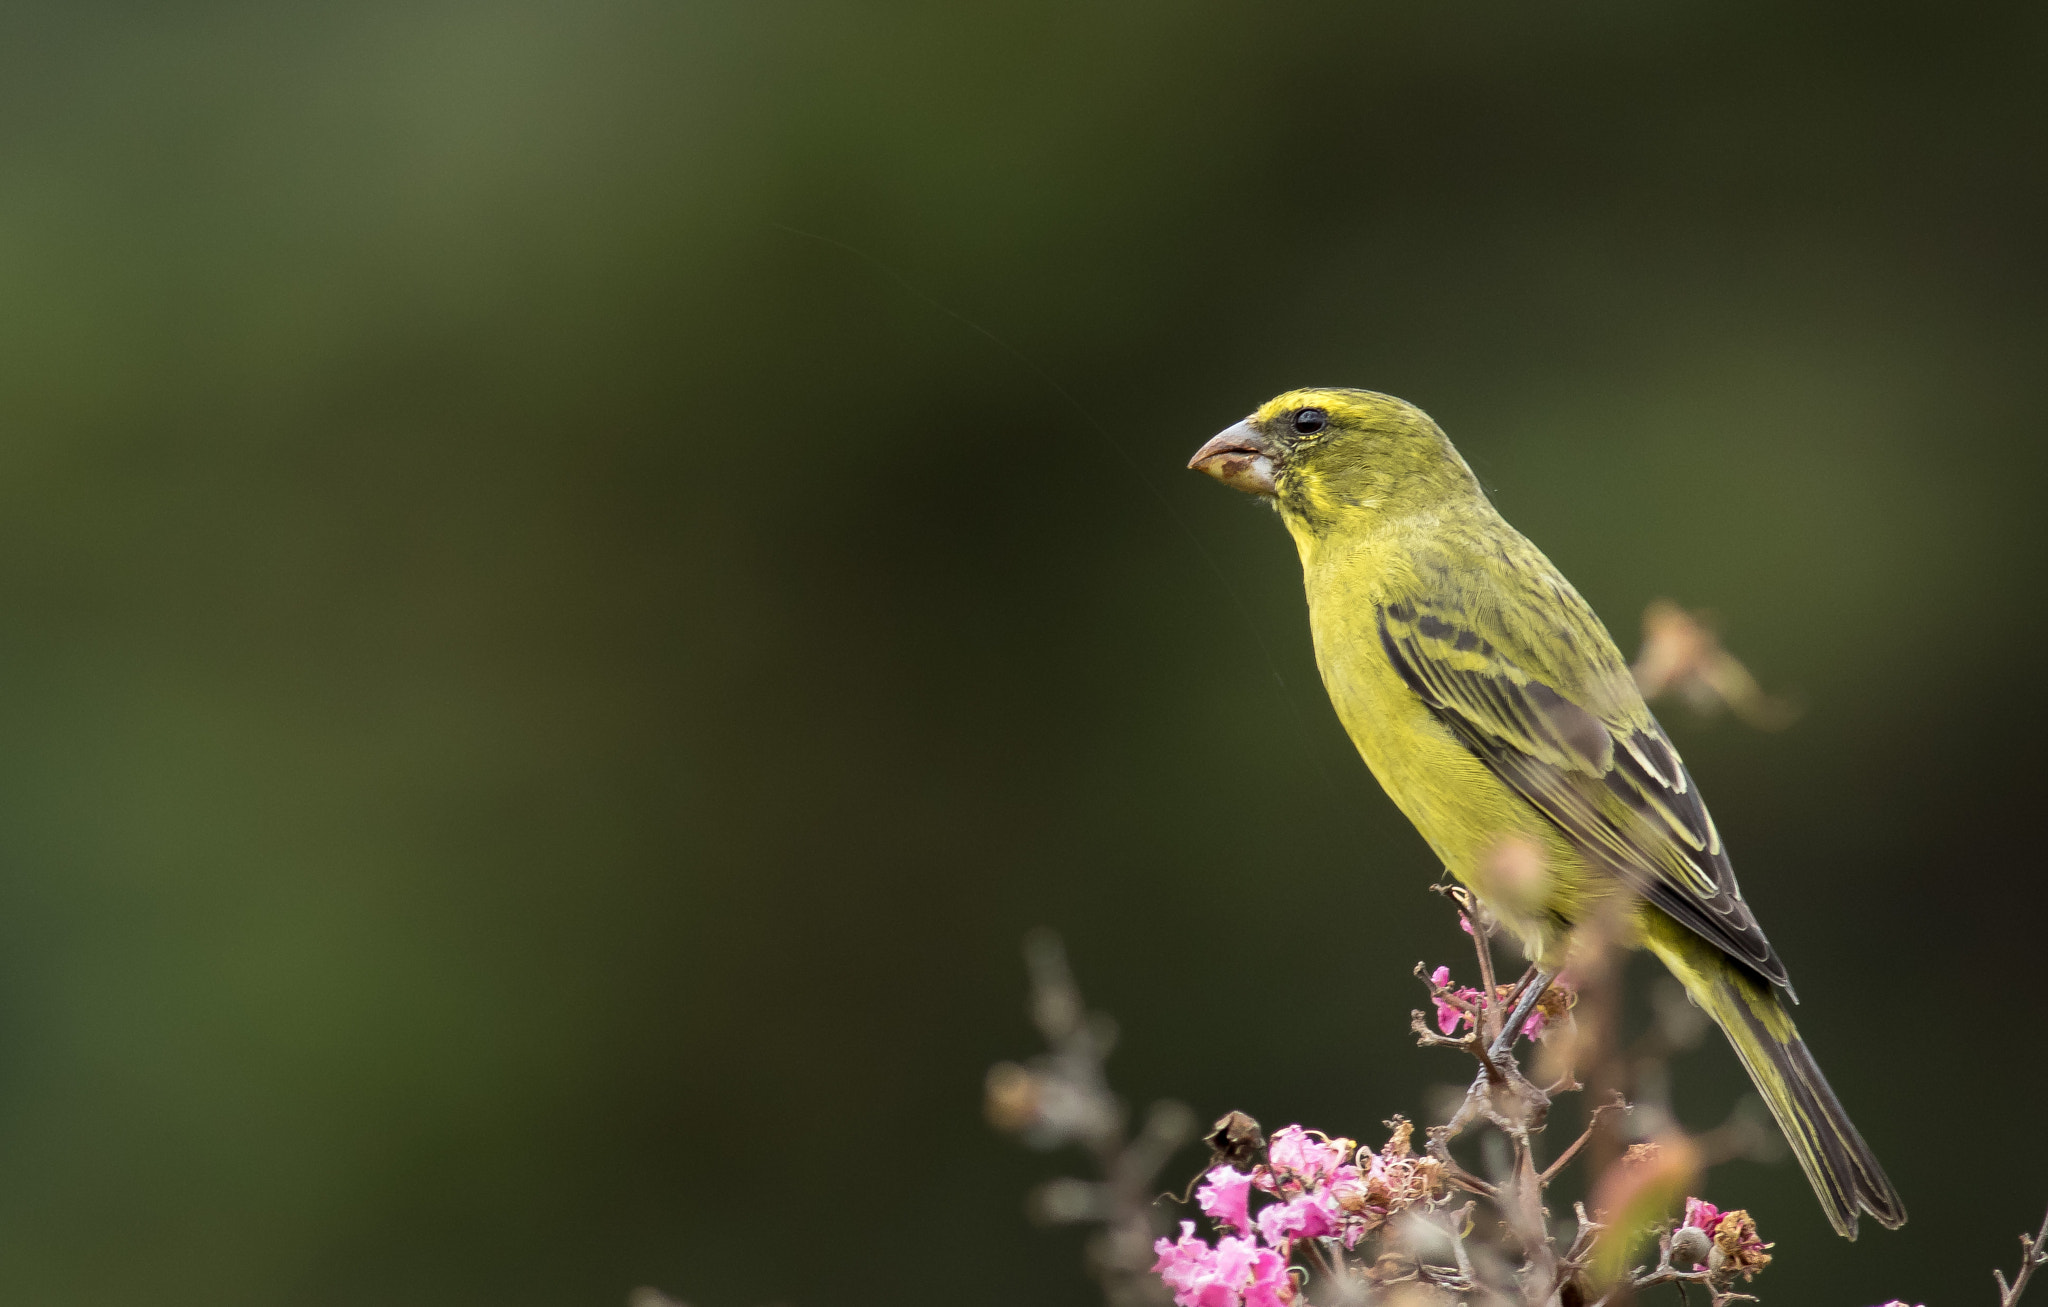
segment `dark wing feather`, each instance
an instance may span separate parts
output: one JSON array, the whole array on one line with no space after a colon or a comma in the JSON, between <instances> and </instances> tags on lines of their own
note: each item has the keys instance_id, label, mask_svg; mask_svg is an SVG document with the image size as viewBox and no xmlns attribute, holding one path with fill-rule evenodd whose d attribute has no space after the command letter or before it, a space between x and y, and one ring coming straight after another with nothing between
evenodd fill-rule
<instances>
[{"instance_id":1,"label":"dark wing feather","mask_svg":"<svg viewBox=\"0 0 2048 1307\"><path fill-rule=\"evenodd\" d=\"M1386 654L1403 680L1474 755L1557 826L1595 865L1609 870L1655 905L1764 980L1791 992L1787 973L1740 894L1718 832L1676 750L1631 689L1604 686L1608 712L1597 712L1580 702L1603 697L1560 689L1525 670L1534 659L1517 660L1457 619L1406 602L1380 606L1377 628Z\"/></svg>"}]
</instances>

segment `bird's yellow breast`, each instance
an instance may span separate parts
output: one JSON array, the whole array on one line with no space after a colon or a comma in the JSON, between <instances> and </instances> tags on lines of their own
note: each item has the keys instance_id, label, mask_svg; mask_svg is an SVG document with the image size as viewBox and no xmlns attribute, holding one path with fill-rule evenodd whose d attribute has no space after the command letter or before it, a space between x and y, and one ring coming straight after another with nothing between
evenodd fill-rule
<instances>
[{"instance_id":1,"label":"bird's yellow breast","mask_svg":"<svg viewBox=\"0 0 2048 1307\"><path fill-rule=\"evenodd\" d=\"M1324 540L1302 550L1312 635L1319 668L1336 713L1370 770L1450 872L1471 888L1520 937L1532 959L1559 961L1569 923L1581 920L1599 883L1559 830L1476 757L1404 682L1385 652L1377 626L1377 609L1411 591L1417 581L1401 554L1386 541L1365 540L1337 549ZM1499 872L1505 851L1515 847L1531 850L1538 873L1522 883L1504 884Z\"/></svg>"}]
</instances>

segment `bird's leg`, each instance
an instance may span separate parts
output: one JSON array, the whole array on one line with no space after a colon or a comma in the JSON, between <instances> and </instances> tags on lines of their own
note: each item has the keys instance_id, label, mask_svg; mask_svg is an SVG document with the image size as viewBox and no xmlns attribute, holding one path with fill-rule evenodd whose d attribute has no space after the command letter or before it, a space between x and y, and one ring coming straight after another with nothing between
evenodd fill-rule
<instances>
[{"instance_id":1,"label":"bird's leg","mask_svg":"<svg viewBox=\"0 0 2048 1307\"><path fill-rule=\"evenodd\" d=\"M1538 969L1526 985L1507 1022L1489 1051L1491 1057L1498 1058L1507 1052L1519 1036L1522 1026L1542 996L1548 989L1557 973Z\"/></svg>"},{"instance_id":2,"label":"bird's leg","mask_svg":"<svg viewBox=\"0 0 2048 1307\"><path fill-rule=\"evenodd\" d=\"M1538 968L1532 963L1518 979L1506 995L1503 1006L1510 1009L1518 1003L1528 987L1535 979L1538 974Z\"/></svg>"}]
</instances>

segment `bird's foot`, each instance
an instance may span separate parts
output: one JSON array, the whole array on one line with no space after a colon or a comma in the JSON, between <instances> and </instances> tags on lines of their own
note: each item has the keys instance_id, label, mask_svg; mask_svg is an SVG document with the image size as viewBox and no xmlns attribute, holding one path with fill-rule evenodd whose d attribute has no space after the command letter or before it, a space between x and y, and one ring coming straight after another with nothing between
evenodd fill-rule
<instances>
[{"instance_id":1,"label":"bird's foot","mask_svg":"<svg viewBox=\"0 0 2048 1307\"><path fill-rule=\"evenodd\" d=\"M1489 1051L1489 1056L1497 1059L1509 1051L1520 1036L1521 1031L1529 1016L1555 979L1556 972L1537 970L1524 986L1519 999Z\"/></svg>"}]
</instances>

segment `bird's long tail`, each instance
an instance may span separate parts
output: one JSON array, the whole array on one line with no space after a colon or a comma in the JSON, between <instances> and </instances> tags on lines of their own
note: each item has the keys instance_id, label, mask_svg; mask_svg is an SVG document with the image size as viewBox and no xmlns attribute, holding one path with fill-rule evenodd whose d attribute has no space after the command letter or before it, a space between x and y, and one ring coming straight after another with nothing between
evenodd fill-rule
<instances>
[{"instance_id":1,"label":"bird's long tail","mask_svg":"<svg viewBox=\"0 0 2048 1307\"><path fill-rule=\"evenodd\" d=\"M1779 995L1690 931L1667 919L1651 925L1645 942L1681 981L1692 998L1723 1030L1776 1119L1836 1231L1852 1241L1856 1236L1860 1209L1888 1228L1898 1228L1908 1217L1901 1198L1841 1106L1801 1038Z\"/></svg>"}]
</instances>

